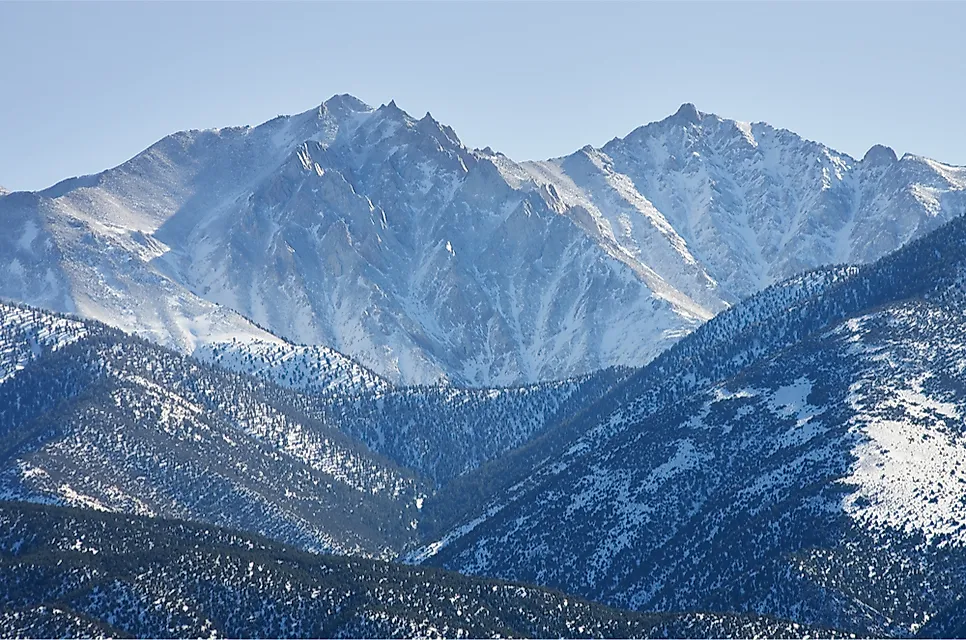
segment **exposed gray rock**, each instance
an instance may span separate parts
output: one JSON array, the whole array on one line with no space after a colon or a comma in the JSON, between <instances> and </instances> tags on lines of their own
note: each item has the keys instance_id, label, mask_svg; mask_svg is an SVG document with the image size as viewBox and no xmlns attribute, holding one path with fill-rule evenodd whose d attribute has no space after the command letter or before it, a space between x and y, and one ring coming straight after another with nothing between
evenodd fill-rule
<instances>
[{"instance_id":1,"label":"exposed gray rock","mask_svg":"<svg viewBox=\"0 0 966 640\"><path fill-rule=\"evenodd\" d=\"M392 382L497 385L558 379L613 365L644 365L669 345L736 301L778 280L821 264L871 261L964 210L966 171L914 156L886 164L878 151L864 163L766 124L746 124L703 113L686 103L675 115L606 144L555 160L519 164L499 153L466 149L452 129L427 116L415 120L393 103L374 109L349 96L336 96L315 109L258 126L183 132L167 137L121 166L93 176L72 179L39 193L12 194L0 200L0 216L7 231L0 241L0 296L96 318L189 353L208 353L225 343L279 343L260 326L293 342L334 347Z\"/></svg>"}]
</instances>

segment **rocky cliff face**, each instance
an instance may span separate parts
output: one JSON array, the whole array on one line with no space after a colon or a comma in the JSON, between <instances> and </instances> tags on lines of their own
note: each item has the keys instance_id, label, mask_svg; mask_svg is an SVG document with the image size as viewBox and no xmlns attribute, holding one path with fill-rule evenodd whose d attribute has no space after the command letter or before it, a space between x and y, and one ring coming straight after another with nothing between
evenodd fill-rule
<instances>
[{"instance_id":1,"label":"rocky cliff face","mask_svg":"<svg viewBox=\"0 0 966 640\"><path fill-rule=\"evenodd\" d=\"M966 170L910 155L897 159L893 150L877 144L860 161L765 123L743 123L700 112L686 104L672 117L637 129L623 139L615 139L598 149L587 147L568 157L523 165L533 180L552 186L566 204L583 213L603 237L619 251L652 266L664 278L686 294L713 308L722 301L732 303L773 283L819 265L870 262L966 210Z\"/></svg>"},{"instance_id":2,"label":"rocky cliff face","mask_svg":"<svg viewBox=\"0 0 966 640\"><path fill-rule=\"evenodd\" d=\"M13 193L0 199L0 217L11 231L0 243L0 295L54 309L81 313L188 352L209 352L222 343L278 342L260 327L293 341L335 347L393 382L449 382L495 385L561 378L612 365L641 365L726 307L778 279L820 264L874 259L964 210L966 171L876 147L861 162L771 126L724 120L686 105L675 115L596 149L587 147L564 159L520 164L494 152L466 149L453 130L430 117L412 118L393 103L374 109L349 96L336 96L314 110L251 127L175 133L114 170L61 183L41 193Z\"/></svg>"}]
</instances>

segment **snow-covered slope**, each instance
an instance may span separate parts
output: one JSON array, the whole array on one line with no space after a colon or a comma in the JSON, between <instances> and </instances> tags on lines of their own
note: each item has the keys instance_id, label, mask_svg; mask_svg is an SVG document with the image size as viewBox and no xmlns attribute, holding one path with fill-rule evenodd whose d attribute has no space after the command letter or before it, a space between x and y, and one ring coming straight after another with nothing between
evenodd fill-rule
<instances>
[{"instance_id":1,"label":"snow-covered slope","mask_svg":"<svg viewBox=\"0 0 966 640\"><path fill-rule=\"evenodd\" d=\"M258 532L308 548L333 552L392 557L415 540L419 507L429 488L426 483L302 410L302 396L257 378L229 373L91 321L83 321L0 303L0 497L81 506L91 509L194 520Z\"/></svg>"},{"instance_id":2,"label":"snow-covered slope","mask_svg":"<svg viewBox=\"0 0 966 640\"><path fill-rule=\"evenodd\" d=\"M899 160L891 149L876 145L860 161L765 123L744 123L700 112L687 103L672 117L640 128L597 149L588 146L569 156L545 162L523 163L526 173L540 184L552 185L558 199L582 215L587 225L628 258L648 265L679 290L713 308L715 301L735 302L769 285L819 265L870 262L966 210L966 170L908 154Z\"/></svg>"},{"instance_id":3,"label":"snow-covered slope","mask_svg":"<svg viewBox=\"0 0 966 640\"><path fill-rule=\"evenodd\" d=\"M631 370L609 369L575 379L516 388L462 389L447 387L395 388L342 357L315 346L208 352L213 367L98 323L18 305L0 303L0 496L115 511L183 518L247 529L306 547L348 553L393 556L453 519L437 515L425 521L422 503L445 485L572 418L628 376Z\"/></svg>"},{"instance_id":4,"label":"snow-covered slope","mask_svg":"<svg viewBox=\"0 0 966 640\"><path fill-rule=\"evenodd\" d=\"M354 361L327 347L319 345L294 345L281 339L263 340L241 340L234 337L225 341L201 344L192 354L195 358L226 370L256 376L283 387L322 396L338 395L349 396L364 392L387 390L391 387L386 381Z\"/></svg>"},{"instance_id":5,"label":"snow-covered slope","mask_svg":"<svg viewBox=\"0 0 966 640\"><path fill-rule=\"evenodd\" d=\"M413 118L392 103L374 109L349 96L337 96L308 112L249 127L176 133L111 171L64 181L40 193L12 193L0 199L0 217L8 230L0 242L0 296L95 318L188 353L212 351L212 344L274 339L259 325L294 343L329 346L393 382L418 383L445 381L489 386L558 379L613 365L640 366L727 306L783 277L823 263L872 260L954 215L964 203L965 171L909 155L898 161L884 148L874 148L862 162L764 124L748 125L697 112L692 106L598 149L586 148L565 159L519 164L491 150L468 150L451 129L430 117Z\"/></svg>"},{"instance_id":6,"label":"snow-covered slope","mask_svg":"<svg viewBox=\"0 0 966 640\"><path fill-rule=\"evenodd\" d=\"M583 424L567 437L559 430L533 466L508 463L480 471L477 486L492 486L490 500L413 558L472 573L536 582L639 610L705 610L764 613L871 635L940 634L963 628L963 599L966 592L966 335L966 219L961 218L871 265L811 273L766 291L718 316L661 356L577 419Z\"/></svg>"}]
</instances>

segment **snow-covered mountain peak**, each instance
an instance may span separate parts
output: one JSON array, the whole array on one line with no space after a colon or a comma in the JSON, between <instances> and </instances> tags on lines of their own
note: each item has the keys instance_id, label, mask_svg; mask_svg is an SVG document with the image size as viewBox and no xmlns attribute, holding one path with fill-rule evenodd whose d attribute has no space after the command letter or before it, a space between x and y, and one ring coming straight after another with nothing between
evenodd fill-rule
<instances>
[{"instance_id":1,"label":"snow-covered mountain peak","mask_svg":"<svg viewBox=\"0 0 966 640\"><path fill-rule=\"evenodd\" d=\"M671 118L672 118L679 122L686 122L696 124L701 123L703 114L699 112L693 103L683 103Z\"/></svg>"},{"instance_id":2,"label":"snow-covered mountain peak","mask_svg":"<svg viewBox=\"0 0 966 640\"><path fill-rule=\"evenodd\" d=\"M407 112L399 107L395 102L395 100L390 100L390 102L382 105L375 109L376 112L385 115L383 116L410 124L414 123L417 119L413 117Z\"/></svg>"},{"instance_id":3,"label":"snow-covered mountain peak","mask_svg":"<svg viewBox=\"0 0 966 640\"><path fill-rule=\"evenodd\" d=\"M894 150L890 147L880 144L876 144L871 147L862 158L862 163L881 164L891 164L897 162L898 158Z\"/></svg>"},{"instance_id":4,"label":"snow-covered mountain peak","mask_svg":"<svg viewBox=\"0 0 966 640\"><path fill-rule=\"evenodd\" d=\"M206 345L205 326L219 337L265 339L246 317L291 341L333 347L393 381L424 383L447 380L492 386L564 377L611 365L640 365L717 312L774 282L823 264L871 261L963 210L966 171L909 155L890 163L861 162L785 130L721 118L686 103L673 115L604 144L548 161L519 163L490 149L467 150L454 130L428 114L415 119L393 102L374 108L349 95L336 95L313 109L256 126L176 132L114 169L66 181L40 193L0 198L0 214L11 230L8 241L0 241L0 268L11 276L0 280L0 295L64 311L73 311L147 335L167 345L192 350Z\"/></svg>"},{"instance_id":5,"label":"snow-covered mountain peak","mask_svg":"<svg viewBox=\"0 0 966 640\"><path fill-rule=\"evenodd\" d=\"M352 95L346 94L335 94L321 105L327 110L345 113L355 113L372 111L373 107Z\"/></svg>"},{"instance_id":6,"label":"snow-covered mountain peak","mask_svg":"<svg viewBox=\"0 0 966 640\"><path fill-rule=\"evenodd\" d=\"M896 161L892 150L875 146L862 162L791 132L765 123L748 123L703 113L686 102L673 116L638 128L623 138L615 138L597 150L585 148L572 155L540 163L525 163L538 182L554 181L570 203L592 212L598 219L608 218L609 228L625 230L614 236L629 254L650 256L649 265L677 288L697 300L707 288L703 284L696 289L667 267L675 262L654 256L661 243L649 238L652 224L687 263L701 264L703 275L697 282L715 282L713 296L728 304L804 269L844 261L868 261L882 254L886 245L894 249L924 230L932 229L937 215L944 220L959 212L945 194L949 191L956 202L962 202L963 171L930 161ZM646 224L635 211L645 212Z\"/></svg>"}]
</instances>

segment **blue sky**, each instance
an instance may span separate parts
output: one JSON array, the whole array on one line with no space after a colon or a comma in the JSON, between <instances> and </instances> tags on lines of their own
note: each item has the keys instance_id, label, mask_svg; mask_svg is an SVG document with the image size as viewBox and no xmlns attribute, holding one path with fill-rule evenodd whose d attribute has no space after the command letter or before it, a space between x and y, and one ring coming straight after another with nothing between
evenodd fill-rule
<instances>
[{"instance_id":1,"label":"blue sky","mask_svg":"<svg viewBox=\"0 0 966 640\"><path fill-rule=\"evenodd\" d=\"M966 166L966 60L961 43L966 3L673 3L360 3L0 3L0 185L13 189L39 189L71 175L92 173L120 163L168 133L182 129L259 123L280 114L304 111L336 93L352 93L374 106L395 99L400 107L420 117L429 109L437 119L453 126L467 145L492 147L520 160L564 155L588 143L598 145L675 111L682 102L694 102L699 109L742 120L765 120L859 157L874 143Z\"/></svg>"}]
</instances>

